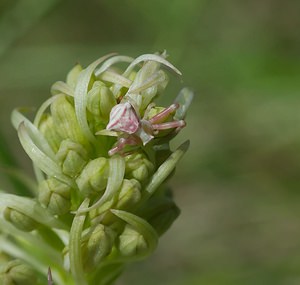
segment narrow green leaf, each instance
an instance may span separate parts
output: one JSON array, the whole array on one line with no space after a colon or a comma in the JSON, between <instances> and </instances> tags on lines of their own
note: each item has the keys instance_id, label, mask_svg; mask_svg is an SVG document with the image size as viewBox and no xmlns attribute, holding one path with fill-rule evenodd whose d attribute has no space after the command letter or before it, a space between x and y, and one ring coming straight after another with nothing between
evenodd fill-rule
<instances>
[{"instance_id":1,"label":"narrow green leaf","mask_svg":"<svg viewBox=\"0 0 300 285\"><path fill-rule=\"evenodd\" d=\"M184 142L181 146L179 146L177 150L173 152L167 160L163 163L161 165L153 176L148 184L145 188L145 193L142 199L143 202L149 198L155 191L165 180L171 173L175 168L179 160L180 160L187 150L189 146L189 141Z\"/></svg>"},{"instance_id":2,"label":"narrow green leaf","mask_svg":"<svg viewBox=\"0 0 300 285\"><path fill-rule=\"evenodd\" d=\"M87 98L88 88L91 78L96 67L106 59L112 56L114 54L109 54L103 57L102 57L91 64L85 69L81 72L78 78L78 81L76 86L74 95L75 109L76 114L79 125L87 139L93 143L97 142L94 136L89 127L87 120L86 108L87 104Z\"/></svg>"}]
</instances>

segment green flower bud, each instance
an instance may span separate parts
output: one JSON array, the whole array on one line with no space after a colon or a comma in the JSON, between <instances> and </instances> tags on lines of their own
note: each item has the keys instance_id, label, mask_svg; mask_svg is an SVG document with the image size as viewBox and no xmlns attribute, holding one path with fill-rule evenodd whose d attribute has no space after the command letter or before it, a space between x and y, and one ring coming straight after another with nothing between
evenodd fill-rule
<instances>
[{"instance_id":1,"label":"green flower bud","mask_svg":"<svg viewBox=\"0 0 300 285\"><path fill-rule=\"evenodd\" d=\"M53 117L48 114L45 119L43 119L39 126L39 128L41 132L44 136L47 141L55 153L56 152L57 152L59 148L60 144L62 140L61 136L60 136L56 130L55 123L54 125Z\"/></svg>"},{"instance_id":2,"label":"green flower bud","mask_svg":"<svg viewBox=\"0 0 300 285\"><path fill-rule=\"evenodd\" d=\"M17 228L23 231L29 232L37 228L38 224L36 221L24 214L17 210L13 209L9 207L6 207L3 213L4 218L11 223Z\"/></svg>"},{"instance_id":3,"label":"green flower bud","mask_svg":"<svg viewBox=\"0 0 300 285\"><path fill-rule=\"evenodd\" d=\"M99 264L100 261L110 253L114 244L115 236L116 238L116 233L109 227L105 226L99 223L95 228L93 228L89 235L87 242L82 246L83 254L83 263L86 270L90 270Z\"/></svg>"},{"instance_id":4,"label":"green flower bud","mask_svg":"<svg viewBox=\"0 0 300 285\"><path fill-rule=\"evenodd\" d=\"M135 179L127 180L129 179L124 179L122 184L121 189L118 195L118 200L116 206L117 209L127 209L136 204L141 198L141 187L140 183L136 180Z\"/></svg>"},{"instance_id":5,"label":"green flower bud","mask_svg":"<svg viewBox=\"0 0 300 285\"><path fill-rule=\"evenodd\" d=\"M81 193L86 197L94 194L103 192L106 187L109 173L109 160L103 157L100 157L89 162L84 168L81 173L76 180L76 182Z\"/></svg>"},{"instance_id":6,"label":"green flower bud","mask_svg":"<svg viewBox=\"0 0 300 285\"><path fill-rule=\"evenodd\" d=\"M88 160L88 155L87 151L83 148L83 146L70 140L71 139L69 139L62 141L62 142L56 156L61 163L62 171L65 174L71 177L75 177L81 172L83 168L86 164Z\"/></svg>"},{"instance_id":7,"label":"green flower bud","mask_svg":"<svg viewBox=\"0 0 300 285\"><path fill-rule=\"evenodd\" d=\"M78 64L74 66L69 72L66 79L66 83L73 88L75 88L77 83L78 77L80 73L82 70L82 66L79 64Z\"/></svg>"},{"instance_id":8,"label":"green flower bud","mask_svg":"<svg viewBox=\"0 0 300 285\"><path fill-rule=\"evenodd\" d=\"M4 266L0 269L0 284L5 285L32 285L37 284L37 281L36 274L31 267L30 267L19 260L14 260L9 262Z\"/></svg>"},{"instance_id":9,"label":"green flower bud","mask_svg":"<svg viewBox=\"0 0 300 285\"><path fill-rule=\"evenodd\" d=\"M87 108L91 113L93 115L103 120L108 121L110 112L113 106L117 103L115 98L113 94L108 87L104 86L106 85L100 81L95 81L91 90L88 92L87 97Z\"/></svg>"},{"instance_id":10,"label":"green flower bud","mask_svg":"<svg viewBox=\"0 0 300 285\"><path fill-rule=\"evenodd\" d=\"M132 226L128 224L127 224L124 229L122 233L119 237L119 246L118 248L121 254L121 255L129 257L143 255L146 251L147 253L148 246L146 241L142 235Z\"/></svg>"},{"instance_id":11,"label":"green flower bud","mask_svg":"<svg viewBox=\"0 0 300 285\"><path fill-rule=\"evenodd\" d=\"M126 167L126 177L131 178L133 178L143 183L145 181L152 175L154 170L154 166L152 162L151 161L147 159L145 155L141 153L133 153L131 154L130 154L125 157Z\"/></svg>"},{"instance_id":12,"label":"green flower bud","mask_svg":"<svg viewBox=\"0 0 300 285\"><path fill-rule=\"evenodd\" d=\"M66 139L70 139L73 141L83 145L83 146L87 146L88 142L82 133L78 123L73 105L69 102L65 96L59 96L51 105L51 113L53 118L53 122L56 129L61 138Z\"/></svg>"},{"instance_id":13,"label":"green flower bud","mask_svg":"<svg viewBox=\"0 0 300 285\"><path fill-rule=\"evenodd\" d=\"M71 204L70 194L72 189L67 185L61 182L54 178L50 178L43 181L39 184L39 194L38 198L39 202L47 208L52 214L57 215L61 215L66 213L70 210Z\"/></svg>"}]
</instances>

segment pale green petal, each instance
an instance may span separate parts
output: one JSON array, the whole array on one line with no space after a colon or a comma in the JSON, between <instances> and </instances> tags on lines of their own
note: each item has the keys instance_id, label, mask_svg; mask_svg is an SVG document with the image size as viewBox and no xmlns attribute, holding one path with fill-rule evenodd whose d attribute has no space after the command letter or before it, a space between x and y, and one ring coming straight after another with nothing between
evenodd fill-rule
<instances>
[{"instance_id":1,"label":"pale green petal","mask_svg":"<svg viewBox=\"0 0 300 285\"><path fill-rule=\"evenodd\" d=\"M24 127L21 128L27 129L26 130L27 134L37 147L41 149L44 153L52 159L55 160L55 155L52 149L43 135L37 128L36 126L35 126L24 116L16 109L12 111L11 119L13 124L17 131L22 123Z\"/></svg>"},{"instance_id":2,"label":"pale green petal","mask_svg":"<svg viewBox=\"0 0 300 285\"><path fill-rule=\"evenodd\" d=\"M127 56L118 55L110 58L103 63L100 68L95 71L95 76L99 76L102 73L108 69L113 65L120 62L126 62L131 63L134 59L134 58Z\"/></svg>"},{"instance_id":3,"label":"pale green petal","mask_svg":"<svg viewBox=\"0 0 300 285\"><path fill-rule=\"evenodd\" d=\"M123 75L126 76L128 76L131 72L135 66L142 62L147 61L152 61L160 63L164 65L169 68L177 74L180 75L182 75L180 71L174 66L169 62L166 60L161 56L153 54L145 54L136 58L127 68Z\"/></svg>"},{"instance_id":4,"label":"pale green petal","mask_svg":"<svg viewBox=\"0 0 300 285\"><path fill-rule=\"evenodd\" d=\"M47 109L47 108L51 106L51 105L56 99L60 97L64 97L64 95L62 94L58 94L52 97L51 97L42 104L38 110L35 117L33 124L38 128L41 121L42 117L44 113Z\"/></svg>"},{"instance_id":5,"label":"pale green petal","mask_svg":"<svg viewBox=\"0 0 300 285\"><path fill-rule=\"evenodd\" d=\"M137 84L132 84L129 90L128 89L128 93L132 93L134 94L139 93L144 90L158 84L163 81L165 80L165 76L164 72L160 70L161 71L156 72L149 77L147 79L137 86Z\"/></svg>"},{"instance_id":6,"label":"pale green petal","mask_svg":"<svg viewBox=\"0 0 300 285\"><path fill-rule=\"evenodd\" d=\"M83 69L81 65L80 64L76 64L68 73L66 79L66 84L68 85L74 90L76 86L78 79L78 77L80 73Z\"/></svg>"},{"instance_id":7,"label":"pale green petal","mask_svg":"<svg viewBox=\"0 0 300 285\"><path fill-rule=\"evenodd\" d=\"M187 111L193 99L194 95L194 93L191 89L187 88L183 88L179 93L174 102L179 104L179 108L177 109L175 114L174 117L175 120L180 120L185 118Z\"/></svg>"},{"instance_id":8,"label":"pale green petal","mask_svg":"<svg viewBox=\"0 0 300 285\"><path fill-rule=\"evenodd\" d=\"M73 276L75 280L75 284L80 285L86 285L87 283L84 275L82 259L81 244L81 238L84 222L85 222L86 214L79 213L80 211L86 209L89 203L89 199L85 199L82 203L78 210L77 214L75 216L70 230L69 247L70 269Z\"/></svg>"},{"instance_id":9,"label":"pale green petal","mask_svg":"<svg viewBox=\"0 0 300 285\"><path fill-rule=\"evenodd\" d=\"M36 145L28 133L24 123L21 123L18 130L18 133L20 141L25 151L35 164L45 173L51 177L54 177L59 180L71 186L75 186L72 184L74 184L72 180L68 177L62 173L60 166Z\"/></svg>"},{"instance_id":10,"label":"pale green petal","mask_svg":"<svg viewBox=\"0 0 300 285\"><path fill-rule=\"evenodd\" d=\"M63 96L57 97L51 105L51 112L55 129L60 138L65 139L70 139L81 144L86 147L88 147L89 143L86 138L81 129L77 119L73 104L67 99L67 96Z\"/></svg>"},{"instance_id":11,"label":"pale green petal","mask_svg":"<svg viewBox=\"0 0 300 285\"><path fill-rule=\"evenodd\" d=\"M115 72L108 70L100 74L99 78L104 81L105 81L123 86L127 88L129 88L132 82L131 80Z\"/></svg>"},{"instance_id":12,"label":"pale green petal","mask_svg":"<svg viewBox=\"0 0 300 285\"><path fill-rule=\"evenodd\" d=\"M56 81L51 87L51 93L52 95L61 94L61 93L69 96L74 97L74 90L66 83L62 81Z\"/></svg>"},{"instance_id":13,"label":"pale green petal","mask_svg":"<svg viewBox=\"0 0 300 285\"><path fill-rule=\"evenodd\" d=\"M101 130L95 133L95 135L99 135L110 136L117 137L121 134L118 132L104 129L102 130Z\"/></svg>"}]
</instances>

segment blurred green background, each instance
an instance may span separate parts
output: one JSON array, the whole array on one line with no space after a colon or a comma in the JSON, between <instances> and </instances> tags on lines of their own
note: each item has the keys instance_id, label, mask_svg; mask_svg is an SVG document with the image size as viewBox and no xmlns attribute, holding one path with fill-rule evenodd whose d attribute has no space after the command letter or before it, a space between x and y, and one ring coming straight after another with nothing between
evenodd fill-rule
<instances>
[{"instance_id":1,"label":"blurred green background","mask_svg":"<svg viewBox=\"0 0 300 285\"><path fill-rule=\"evenodd\" d=\"M127 0L122 1L112 0L0 0L0 83L1 155L8 164L10 160L4 141L27 173L31 173L29 160L22 150L9 119L11 110L17 106L38 106L48 97L51 84L58 80L64 80L66 73L77 62L86 65L97 58L112 51L133 56L165 49L170 55L169 60L183 72L182 83L172 76L168 93L162 100L166 104L171 102L181 86L190 86L196 90L196 96L187 119L188 125L174 143L174 147L188 137L191 141L191 148L179 166L172 182L176 200L183 212L169 232L162 237L159 247L154 255L146 261L131 266L117 284L170 285L225 285L230 284L293 285L300 284L300 132L299 128L300 118L300 1L260 0L245 1L231 0L224 1L210 0L155 0L149 1ZM11 186L2 173L0 185L9 190Z\"/></svg>"}]
</instances>

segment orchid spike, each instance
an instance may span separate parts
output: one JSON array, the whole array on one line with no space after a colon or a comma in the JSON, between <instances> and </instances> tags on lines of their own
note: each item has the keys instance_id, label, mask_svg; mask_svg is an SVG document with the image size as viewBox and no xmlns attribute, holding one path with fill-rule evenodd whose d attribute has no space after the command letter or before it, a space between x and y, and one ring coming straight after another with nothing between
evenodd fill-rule
<instances>
[{"instance_id":1,"label":"orchid spike","mask_svg":"<svg viewBox=\"0 0 300 285\"><path fill-rule=\"evenodd\" d=\"M26 197L0 192L0 255L6 258L5 264L0 266L0 284L35 285L111 285L124 269L126 264L148 257L155 250L160 236L169 228L180 212L171 196L167 182L179 161L188 148L189 142L185 142L174 151L170 147L170 142L186 124L185 117L194 93L188 88L183 88L175 101L166 107L156 105L155 100L164 93L169 80L169 71L180 77L180 71L166 59L166 52L162 53L141 55L135 59L127 56L111 54L100 58L85 68L78 64L68 73L65 81L59 81L53 84L51 90L52 96L41 105L36 114L33 123L22 114L23 109L14 110L11 118L24 150L32 161L38 185ZM124 63L128 66L122 70Z\"/></svg>"}]
</instances>

